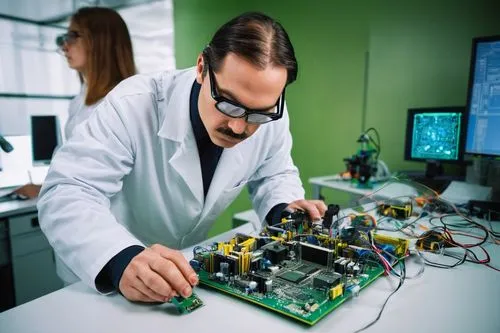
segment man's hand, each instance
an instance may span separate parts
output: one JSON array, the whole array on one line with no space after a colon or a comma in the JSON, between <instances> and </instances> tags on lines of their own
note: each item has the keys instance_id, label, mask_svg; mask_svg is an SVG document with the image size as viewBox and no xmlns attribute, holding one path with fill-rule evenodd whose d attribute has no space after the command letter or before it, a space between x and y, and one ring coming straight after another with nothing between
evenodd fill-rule
<instances>
[{"instance_id":1,"label":"man's hand","mask_svg":"<svg viewBox=\"0 0 500 333\"><path fill-rule=\"evenodd\" d=\"M289 204L286 209L294 211L297 210L302 210L307 212L313 221L321 219L324 215L327 209L327 207L322 200L298 200Z\"/></svg>"},{"instance_id":2,"label":"man's hand","mask_svg":"<svg viewBox=\"0 0 500 333\"><path fill-rule=\"evenodd\" d=\"M172 297L180 295L184 297L190 296L192 292L192 287L198 283L198 277L184 257L179 251L173 250L159 244L155 244L146 249L133 258L124 271L119 283L119 288L121 292L127 299L132 301L153 302L168 302Z\"/></svg>"}]
</instances>

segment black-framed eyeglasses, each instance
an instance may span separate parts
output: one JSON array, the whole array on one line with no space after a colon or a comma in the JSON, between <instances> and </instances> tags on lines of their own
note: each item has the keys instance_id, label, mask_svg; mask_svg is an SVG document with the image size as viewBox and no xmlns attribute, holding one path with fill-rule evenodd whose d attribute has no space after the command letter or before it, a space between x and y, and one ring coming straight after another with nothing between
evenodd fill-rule
<instances>
[{"instance_id":1,"label":"black-framed eyeglasses","mask_svg":"<svg viewBox=\"0 0 500 333\"><path fill-rule=\"evenodd\" d=\"M62 34L58 35L55 40L56 45L60 48L62 48L64 44L64 43L73 44L76 42L77 38L82 37L80 36L82 35L75 31L69 31L69 32Z\"/></svg>"},{"instance_id":2,"label":"black-framed eyeglasses","mask_svg":"<svg viewBox=\"0 0 500 333\"><path fill-rule=\"evenodd\" d=\"M247 123L256 124L263 124L280 119L283 115L285 95L285 87L283 90L274 107L266 110L254 109L249 108L237 102L231 100L219 95L217 91L216 84L215 75L209 63L210 61L207 53L204 51L205 61L208 68L211 90L211 97L217 102L216 107L219 111L228 116L234 118L245 118Z\"/></svg>"}]
</instances>

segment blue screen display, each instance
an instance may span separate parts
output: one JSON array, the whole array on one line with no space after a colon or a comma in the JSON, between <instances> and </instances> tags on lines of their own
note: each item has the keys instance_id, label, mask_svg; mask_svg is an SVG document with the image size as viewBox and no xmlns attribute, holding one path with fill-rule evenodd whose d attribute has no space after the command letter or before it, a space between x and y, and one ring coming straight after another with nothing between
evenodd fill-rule
<instances>
[{"instance_id":1,"label":"blue screen display","mask_svg":"<svg viewBox=\"0 0 500 333\"><path fill-rule=\"evenodd\" d=\"M465 153L500 156L500 38L495 41L478 41L476 44L476 56L473 60L473 64L470 92L469 115L466 140Z\"/></svg>"},{"instance_id":2,"label":"blue screen display","mask_svg":"<svg viewBox=\"0 0 500 333\"><path fill-rule=\"evenodd\" d=\"M433 113L416 113L413 117L413 126L411 150L411 159L417 159L442 160L455 161L459 159L460 138L462 118L462 114L457 112L437 112Z\"/></svg>"}]
</instances>

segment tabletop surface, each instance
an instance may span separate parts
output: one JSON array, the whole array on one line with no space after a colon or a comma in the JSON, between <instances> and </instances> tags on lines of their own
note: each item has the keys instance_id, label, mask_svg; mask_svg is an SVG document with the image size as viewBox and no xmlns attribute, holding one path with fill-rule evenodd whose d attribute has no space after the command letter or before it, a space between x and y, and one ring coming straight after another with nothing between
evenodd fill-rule
<instances>
[{"instance_id":1,"label":"tabletop surface","mask_svg":"<svg viewBox=\"0 0 500 333\"><path fill-rule=\"evenodd\" d=\"M206 305L190 314L180 315L172 304L150 305L129 302L118 294L102 296L80 282L0 314L0 332L7 332L189 332L301 332L354 332L376 317L384 301L397 285L399 280L383 276L362 291L359 296L348 301L328 315L314 326L310 327L260 307L204 287L196 287L196 292ZM426 266L421 278L407 279L402 287L389 301L379 321L365 332L393 332L400 329L407 332L500 332L500 273L481 265L467 263L453 269L439 269ZM202 243L226 239L238 232L250 232L254 229L249 223ZM500 267L500 254L497 245L490 243L485 246L492 257L492 265ZM420 266L416 261L408 260L407 265L408 277L417 272ZM186 258L191 259L191 248L183 251Z\"/></svg>"},{"instance_id":2,"label":"tabletop surface","mask_svg":"<svg viewBox=\"0 0 500 333\"><path fill-rule=\"evenodd\" d=\"M411 186L400 182L393 181L375 182L371 188L367 188L359 187L351 182L350 180L343 180L337 175L329 175L327 176L313 177L309 179L309 183L314 186L329 188L363 196L368 196L374 194L382 198L391 198L395 196L408 195L413 195L417 193L415 189Z\"/></svg>"},{"instance_id":3,"label":"tabletop surface","mask_svg":"<svg viewBox=\"0 0 500 333\"><path fill-rule=\"evenodd\" d=\"M32 213L37 211L36 205L37 203L37 199L31 199L29 200L12 200L0 202L0 218L12 216L21 214Z\"/></svg>"}]
</instances>

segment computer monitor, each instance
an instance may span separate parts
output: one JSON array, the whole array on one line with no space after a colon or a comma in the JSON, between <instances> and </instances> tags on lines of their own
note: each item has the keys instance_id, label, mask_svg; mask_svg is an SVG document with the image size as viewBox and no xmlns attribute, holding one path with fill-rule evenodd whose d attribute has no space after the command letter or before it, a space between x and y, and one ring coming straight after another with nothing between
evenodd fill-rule
<instances>
[{"instance_id":1,"label":"computer monitor","mask_svg":"<svg viewBox=\"0 0 500 333\"><path fill-rule=\"evenodd\" d=\"M425 176L429 178L443 175L443 168L442 163L461 163L463 160L463 150L465 139L465 126L466 124L465 107L453 106L453 107L413 108L408 110L406 131L405 160L418 161L422 161L426 162L426 171Z\"/></svg>"},{"instance_id":2,"label":"computer monitor","mask_svg":"<svg viewBox=\"0 0 500 333\"><path fill-rule=\"evenodd\" d=\"M58 118L54 115L31 115L31 135L32 149L33 165L38 165L49 164L51 160L56 147L60 144L61 140Z\"/></svg>"},{"instance_id":3,"label":"computer monitor","mask_svg":"<svg viewBox=\"0 0 500 333\"><path fill-rule=\"evenodd\" d=\"M467 102L468 120L465 151L467 154L493 156L500 157L500 36L473 38Z\"/></svg>"}]
</instances>

